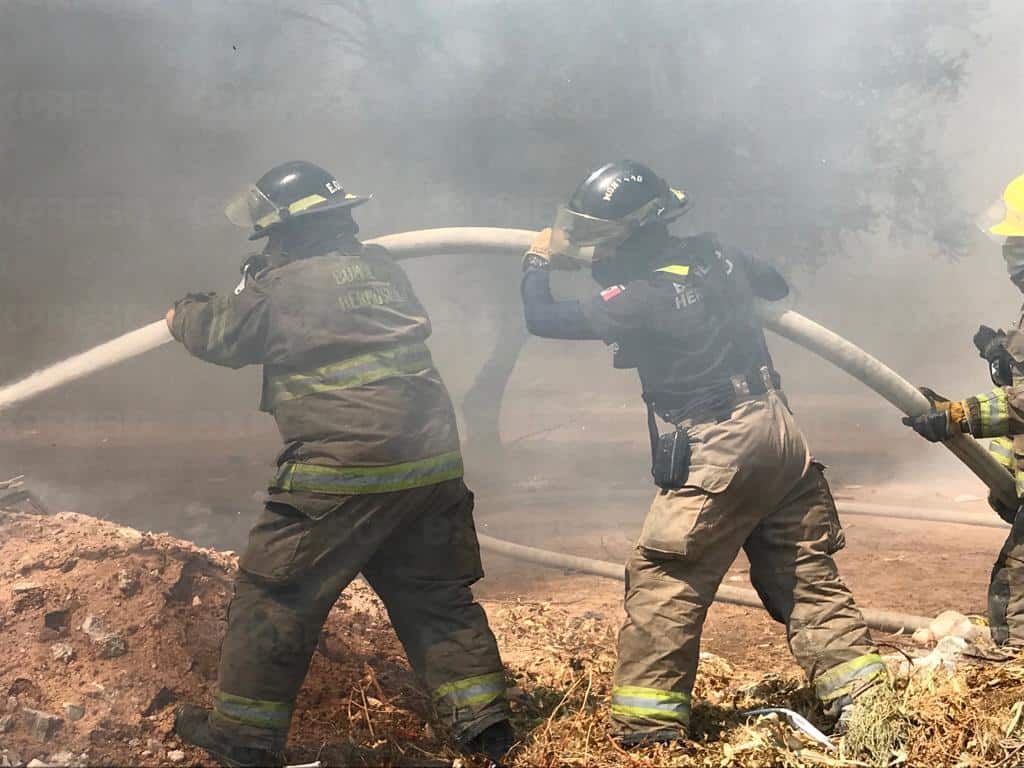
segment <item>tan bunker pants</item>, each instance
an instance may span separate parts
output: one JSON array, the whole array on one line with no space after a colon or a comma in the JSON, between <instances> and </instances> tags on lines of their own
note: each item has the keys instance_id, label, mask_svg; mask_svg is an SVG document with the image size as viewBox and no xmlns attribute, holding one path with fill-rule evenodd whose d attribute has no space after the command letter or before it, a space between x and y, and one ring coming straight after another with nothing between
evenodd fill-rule
<instances>
[{"instance_id":1,"label":"tan bunker pants","mask_svg":"<svg viewBox=\"0 0 1024 768\"><path fill-rule=\"evenodd\" d=\"M436 708L457 741L465 741L492 724L509 717L504 671L484 610L474 601L470 586L483 575L472 513L473 497L460 478L421 488L389 493L340 496L288 493L271 496L242 557L222 648L212 724L249 743L275 749L283 746L293 707L327 614L343 590L360 571L381 598L412 667L433 695Z\"/></svg>"},{"instance_id":2,"label":"tan bunker pants","mask_svg":"<svg viewBox=\"0 0 1024 768\"><path fill-rule=\"evenodd\" d=\"M772 618L786 625L790 648L824 702L835 702L872 684L887 673L851 595L841 580L831 555L845 544L835 506L820 465L811 460L806 441L777 392L740 403L726 422L698 424L689 428L693 456L686 486L676 491L661 491L652 504L635 551L626 564L626 620L619 635L618 660L612 699L612 717L621 736L669 738L686 734L703 622L720 583L742 547L749 558L751 580Z\"/></svg>"},{"instance_id":3,"label":"tan bunker pants","mask_svg":"<svg viewBox=\"0 0 1024 768\"><path fill-rule=\"evenodd\" d=\"M988 618L993 641L1000 645L1024 646L1024 515L1018 511L1012 527L992 569L988 594ZM991 439L989 449L992 456L1016 478L1019 501L1024 501L1024 435Z\"/></svg>"},{"instance_id":4,"label":"tan bunker pants","mask_svg":"<svg viewBox=\"0 0 1024 768\"><path fill-rule=\"evenodd\" d=\"M1024 514L1018 514L992 570L988 595L988 616L992 640L1000 645L1024 646Z\"/></svg>"}]
</instances>

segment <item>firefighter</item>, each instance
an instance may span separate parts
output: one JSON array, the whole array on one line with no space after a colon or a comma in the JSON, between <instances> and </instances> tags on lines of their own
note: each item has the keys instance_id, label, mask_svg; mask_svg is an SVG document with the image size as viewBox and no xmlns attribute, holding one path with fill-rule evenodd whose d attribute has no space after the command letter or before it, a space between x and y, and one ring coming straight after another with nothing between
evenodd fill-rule
<instances>
[{"instance_id":1,"label":"firefighter","mask_svg":"<svg viewBox=\"0 0 1024 768\"><path fill-rule=\"evenodd\" d=\"M241 557L220 660L218 683L211 711L188 704L177 713L175 729L183 740L203 748L224 765L280 765L294 705L328 612L346 586L360 571L383 601L413 668L432 693L437 712L461 748L497 759L513 744L502 661L485 615L471 593L471 585L483 575L473 518L473 495L463 482L463 465L452 403L425 343L432 326L405 273L382 247L361 245L351 210L369 199L348 193L332 174L308 162L290 162L275 167L225 209L230 220L268 242L262 252L243 263L243 280L233 295L189 294L166 314L171 333L197 358L228 367L263 365L261 410L273 414L284 442L262 514Z\"/></svg>"},{"instance_id":2,"label":"firefighter","mask_svg":"<svg viewBox=\"0 0 1024 768\"><path fill-rule=\"evenodd\" d=\"M1024 310L1022 306L1017 325L1004 332L981 326L973 339L982 357L987 360L994 390L951 403L928 389L922 390L932 402L933 408L916 418L906 417L902 421L931 442L947 440L957 433L967 433L979 438L992 437L989 449L994 458L1015 476L1018 501L1024 496ZM988 617L992 639L998 644L1024 646L1024 514L1020 514L1020 504L1007 506L990 493L989 503L1002 519L1011 524L1011 529L992 570L988 594ZM983 229L1002 244L1002 253L1011 282L1024 293L1024 175L1008 184L1002 198L988 210Z\"/></svg>"},{"instance_id":3,"label":"firefighter","mask_svg":"<svg viewBox=\"0 0 1024 768\"><path fill-rule=\"evenodd\" d=\"M885 667L848 589L840 579L832 555L845 544L830 489L786 403L755 312L754 299L780 300L788 294L788 284L772 266L739 250L723 247L712 233L680 239L669 234L669 224L687 210L690 199L640 163L625 161L603 165L588 176L558 213L552 228L542 231L524 257L522 289L527 327L534 335L559 339L602 340L613 347L615 368L637 368L647 406L654 479L659 488L626 567L625 622L620 632L611 711L616 734L624 746L686 738L703 622L718 587L742 547L749 557L751 579L771 617L786 625L789 645L829 712L845 720L853 711L852 700L886 677ZM555 301L549 285L549 270L579 265L586 260L584 246L593 246L591 273L602 290L587 301ZM658 435L658 418L669 427Z\"/></svg>"}]
</instances>

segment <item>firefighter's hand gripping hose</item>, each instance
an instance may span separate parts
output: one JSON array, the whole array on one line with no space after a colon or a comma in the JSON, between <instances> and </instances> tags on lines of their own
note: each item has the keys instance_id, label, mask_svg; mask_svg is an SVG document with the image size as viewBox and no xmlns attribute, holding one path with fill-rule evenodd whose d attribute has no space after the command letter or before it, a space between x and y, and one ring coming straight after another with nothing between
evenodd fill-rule
<instances>
[{"instance_id":1,"label":"firefighter's hand gripping hose","mask_svg":"<svg viewBox=\"0 0 1024 768\"><path fill-rule=\"evenodd\" d=\"M916 416L931 408L928 399L913 386L875 358L840 336L793 311L770 305L762 305L758 311L766 327L830 361L871 388L908 416ZM0 410L77 379L154 349L172 340L165 321L161 320L37 372L20 381L0 389ZM520 257L535 239L537 232L519 229L460 227L415 231L386 236L368 241L388 248L397 260L437 254L488 254ZM991 489L993 494L1008 505L1017 505L1013 480L980 445L968 436L956 436L943 444L959 458ZM614 564L574 557L481 537L481 542L486 549L555 567L569 568L612 578L622 579L622 566ZM927 624L927 618L890 612L866 610L864 615L870 625L883 630L913 629ZM744 605L761 605L753 591L722 586L719 591L719 599Z\"/></svg>"}]
</instances>

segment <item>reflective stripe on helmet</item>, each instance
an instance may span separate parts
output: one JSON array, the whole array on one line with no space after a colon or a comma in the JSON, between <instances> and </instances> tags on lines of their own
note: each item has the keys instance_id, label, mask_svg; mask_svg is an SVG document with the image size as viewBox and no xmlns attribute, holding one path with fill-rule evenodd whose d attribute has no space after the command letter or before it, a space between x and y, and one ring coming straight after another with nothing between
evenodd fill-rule
<instances>
[{"instance_id":1,"label":"reflective stripe on helmet","mask_svg":"<svg viewBox=\"0 0 1024 768\"><path fill-rule=\"evenodd\" d=\"M288 205L286 209L289 215L293 215L303 212L316 205L327 202L328 199L318 194L312 194L296 201ZM280 223L282 220L280 209L278 209L262 217L255 222L256 228L264 228L273 224Z\"/></svg>"},{"instance_id":2,"label":"reflective stripe on helmet","mask_svg":"<svg viewBox=\"0 0 1024 768\"><path fill-rule=\"evenodd\" d=\"M271 410L282 402L322 393L366 385L390 377L419 373L434 366L429 349L421 341L378 352L369 353L350 358L309 371L271 375L266 379L267 410Z\"/></svg>"},{"instance_id":3,"label":"reflective stripe on helmet","mask_svg":"<svg viewBox=\"0 0 1024 768\"><path fill-rule=\"evenodd\" d=\"M345 495L392 492L427 486L462 477L465 472L460 451L452 451L437 456L391 465L368 467L339 467L290 462L281 465L271 485L271 490L306 492Z\"/></svg>"},{"instance_id":4,"label":"reflective stripe on helmet","mask_svg":"<svg viewBox=\"0 0 1024 768\"><path fill-rule=\"evenodd\" d=\"M689 266L683 265L670 265L654 270L657 272L662 272L678 276L687 276L690 270Z\"/></svg>"}]
</instances>

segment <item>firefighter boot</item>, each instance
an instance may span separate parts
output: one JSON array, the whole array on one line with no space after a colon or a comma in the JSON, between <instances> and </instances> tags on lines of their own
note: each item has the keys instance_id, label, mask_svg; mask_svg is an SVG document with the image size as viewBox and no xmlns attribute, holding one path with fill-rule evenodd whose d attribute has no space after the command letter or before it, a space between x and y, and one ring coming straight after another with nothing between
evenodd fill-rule
<instances>
[{"instance_id":1,"label":"firefighter boot","mask_svg":"<svg viewBox=\"0 0 1024 768\"><path fill-rule=\"evenodd\" d=\"M467 754L480 754L486 756L490 765L499 768L503 765L502 761L516 742L516 735L510 722L506 719L493 724L484 729L481 733L468 740L462 747L462 751Z\"/></svg>"},{"instance_id":2,"label":"firefighter boot","mask_svg":"<svg viewBox=\"0 0 1024 768\"><path fill-rule=\"evenodd\" d=\"M185 742L203 749L221 765L227 768L248 768L285 765L284 751L286 733L269 736L265 733L254 733L257 729L250 729L253 733L229 733L216 722L211 722L211 710L186 703L175 712L174 732Z\"/></svg>"}]
</instances>

